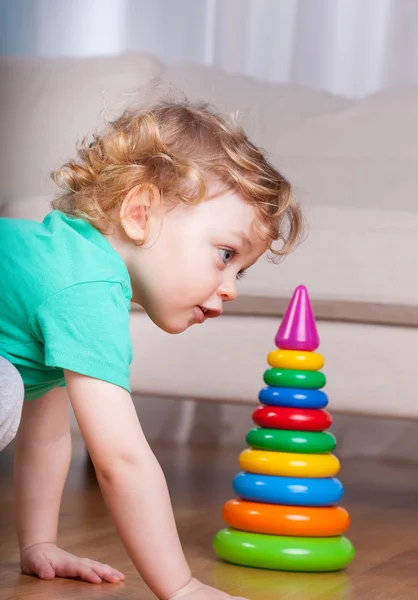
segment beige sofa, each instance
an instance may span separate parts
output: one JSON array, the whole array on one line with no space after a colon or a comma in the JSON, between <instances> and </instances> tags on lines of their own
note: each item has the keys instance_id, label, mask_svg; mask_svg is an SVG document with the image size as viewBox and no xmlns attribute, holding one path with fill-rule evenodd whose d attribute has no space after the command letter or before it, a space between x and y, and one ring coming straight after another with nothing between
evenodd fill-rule
<instances>
[{"instance_id":1,"label":"beige sofa","mask_svg":"<svg viewBox=\"0 0 418 600\"><path fill-rule=\"evenodd\" d=\"M170 336L157 329L141 310L132 311L133 344L132 389L142 395L255 404L265 368L265 354L271 349L283 310L294 288L301 282L308 287L317 319L332 411L418 418L418 89L383 92L363 100L351 100L297 86L268 85L248 78L227 75L215 69L192 66L165 66L152 57L139 53L110 58L78 59L45 59L1 58L0 135L2 154L0 181L0 201L3 215L39 219L47 212L54 190L48 179L48 172L74 153L75 141L102 124L102 116L111 117L127 104L139 102L169 85L185 93L190 99L205 99L225 111L238 110L244 126L294 184L295 191L305 209L310 232L302 246L278 267L262 259L239 285L240 297L227 308L221 318L193 328L179 336ZM152 82L160 77L160 89Z\"/></svg>"}]
</instances>

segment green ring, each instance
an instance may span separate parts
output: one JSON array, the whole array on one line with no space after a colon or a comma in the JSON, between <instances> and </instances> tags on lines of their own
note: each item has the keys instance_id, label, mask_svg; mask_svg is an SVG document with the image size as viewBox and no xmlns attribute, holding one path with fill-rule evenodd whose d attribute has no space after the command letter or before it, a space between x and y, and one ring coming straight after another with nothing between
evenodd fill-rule
<instances>
[{"instance_id":1,"label":"green ring","mask_svg":"<svg viewBox=\"0 0 418 600\"><path fill-rule=\"evenodd\" d=\"M330 452L334 450L336 446L336 439L330 432L315 432L272 429L255 427L249 430L246 437L247 444L251 447L257 449L287 452L314 453L321 453Z\"/></svg>"},{"instance_id":2,"label":"green ring","mask_svg":"<svg viewBox=\"0 0 418 600\"><path fill-rule=\"evenodd\" d=\"M213 546L216 553L220 558L228 562L244 566L285 571L319 572L336 571L344 568L353 558L355 553L352 544L346 537L340 536L321 538L279 536L246 532L230 528L225 528L217 533L213 541Z\"/></svg>"},{"instance_id":3,"label":"green ring","mask_svg":"<svg viewBox=\"0 0 418 600\"><path fill-rule=\"evenodd\" d=\"M310 389L319 389L325 386L326 382L326 376L320 371L311 371L270 368L264 372L264 380L267 385L275 387L297 388Z\"/></svg>"}]
</instances>

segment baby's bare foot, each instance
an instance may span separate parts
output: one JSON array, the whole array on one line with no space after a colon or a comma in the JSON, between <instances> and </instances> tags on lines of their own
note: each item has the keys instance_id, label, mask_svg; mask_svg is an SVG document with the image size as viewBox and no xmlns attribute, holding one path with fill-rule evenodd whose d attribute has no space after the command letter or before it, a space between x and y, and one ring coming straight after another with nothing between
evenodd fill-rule
<instances>
[{"instance_id":1,"label":"baby's bare foot","mask_svg":"<svg viewBox=\"0 0 418 600\"><path fill-rule=\"evenodd\" d=\"M78 578L84 581L92 583L102 583L103 581L113 583L119 583L125 579L124 574L106 564L100 563L90 559L84 558L80 558L59 548L54 544L36 544L21 551L21 568L23 573L30 575L34 575L42 579L50 580L56 577L67 578Z\"/></svg>"}]
</instances>

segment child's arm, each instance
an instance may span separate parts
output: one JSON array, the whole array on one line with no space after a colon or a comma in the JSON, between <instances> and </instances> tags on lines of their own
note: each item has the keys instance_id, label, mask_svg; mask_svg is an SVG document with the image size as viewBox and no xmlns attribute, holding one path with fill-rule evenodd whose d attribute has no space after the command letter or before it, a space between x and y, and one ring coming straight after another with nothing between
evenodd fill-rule
<instances>
[{"instance_id":1,"label":"child's arm","mask_svg":"<svg viewBox=\"0 0 418 600\"><path fill-rule=\"evenodd\" d=\"M60 501L71 458L71 442L69 416L68 396L64 388L56 388L37 400L24 403L21 421L15 442L14 465L14 506L20 551L39 543L56 543Z\"/></svg>"},{"instance_id":2,"label":"child's arm","mask_svg":"<svg viewBox=\"0 0 418 600\"><path fill-rule=\"evenodd\" d=\"M64 388L55 388L37 400L24 403L21 421L15 442L14 453L14 507L21 560L21 566L24 573L36 575L43 579L51 579L55 577L77 577L93 583L104 581L117 582L125 578L123 574L107 565L89 559L79 558L61 549L56 546L58 520L61 497L71 458L71 443L68 394Z\"/></svg>"},{"instance_id":3,"label":"child's arm","mask_svg":"<svg viewBox=\"0 0 418 600\"><path fill-rule=\"evenodd\" d=\"M82 434L91 456L105 501L116 528L135 566L147 584L159 598L166 599L191 582L191 574L182 550L175 523L166 482L160 466L145 438L135 411L130 394L121 387L69 371L64 371L71 402Z\"/></svg>"}]
</instances>

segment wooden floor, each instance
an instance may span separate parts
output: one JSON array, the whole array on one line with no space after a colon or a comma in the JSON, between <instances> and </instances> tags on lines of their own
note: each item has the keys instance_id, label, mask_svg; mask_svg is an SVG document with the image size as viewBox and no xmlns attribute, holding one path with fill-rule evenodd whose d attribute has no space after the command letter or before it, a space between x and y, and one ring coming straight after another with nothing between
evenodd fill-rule
<instances>
[{"instance_id":1,"label":"wooden floor","mask_svg":"<svg viewBox=\"0 0 418 600\"><path fill-rule=\"evenodd\" d=\"M211 537L223 525L220 516L221 504L231 496L231 480L238 469L236 460L240 449L218 450L211 447L154 447L166 475L184 548L195 576L234 595L241 595L253 600L373 600L418 600L418 466L404 463L388 463L370 460L344 461L341 475L346 490L342 504L351 512L352 526L348 535L356 547L357 556L346 572L327 574L290 574L237 567L219 562L212 552ZM60 539L61 545L71 552L108 563L126 573L127 581L119 585L104 584L96 585L61 579L45 582L20 574L16 541L13 533L11 501L12 450L7 449L0 454L0 594L1 600L114 599L146 600L154 598L132 566L107 516L93 472L80 440L75 440L74 456L63 500Z\"/></svg>"}]
</instances>

